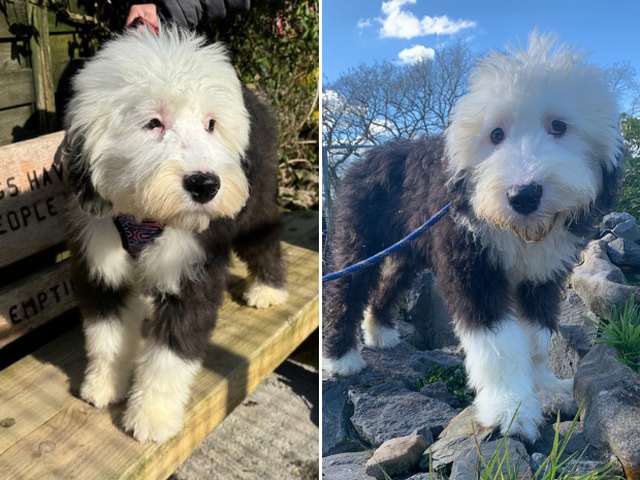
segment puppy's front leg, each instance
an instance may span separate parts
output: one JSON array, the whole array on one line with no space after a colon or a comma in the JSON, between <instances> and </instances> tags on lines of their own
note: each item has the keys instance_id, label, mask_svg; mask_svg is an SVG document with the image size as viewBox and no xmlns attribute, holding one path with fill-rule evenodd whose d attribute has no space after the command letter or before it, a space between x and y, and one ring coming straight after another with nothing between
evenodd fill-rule
<instances>
[{"instance_id":1,"label":"puppy's front leg","mask_svg":"<svg viewBox=\"0 0 640 480\"><path fill-rule=\"evenodd\" d=\"M69 241L74 254L75 286L82 313L88 363L79 395L86 401L99 408L105 407L124 398L128 389L133 360L140 335L140 326L145 315L145 306L132 287L133 265L131 260L122 248L120 238L114 225L109 218L94 218L75 208L69 215L75 234Z\"/></svg>"},{"instance_id":2,"label":"puppy's front leg","mask_svg":"<svg viewBox=\"0 0 640 480\"><path fill-rule=\"evenodd\" d=\"M529 441L534 441L538 435L537 429L542 420L540 403L534 392L534 384L532 376L532 364L526 336L518 320L513 315L507 315L503 320L496 322L490 327L486 327L458 330L458 335L466 354L465 365L471 386L476 390L476 398L474 404L477 410L476 417L479 423L488 427L497 426L502 434L520 435Z\"/></svg>"},{"instance_id":3,"label":"puppy's front leg","mask_svg":"<svg viewBox=\"0 0 640 480\"><path fill-rule=\"evenodd\" d=\"M125 429L132 432L134 437L140 441L150 440L161 443L178 433L182 427L184 409L189 397L192 384L204 357L223 297L226 281L228 258L222 253L221 257L211 261L203 269L201 273L193 278L183 278L178 293L156 293L155 306L151 321L143 330L146 343L138 359L128 405L123 420Z\"/></svg>"},{"instance_id":4,"label":"puppy's front leg","mask_svg":"<svg viewBox=\"0 0 640 480\"><path fill-rule=\"evenodd\" d=\"M456 332L466 353L465 365L471 386L476 390L476 418L483 426L498 427L502 434L519 435L530 441L535 440L542 415L539 401L534 391L532 361L526 336L518 319L515 315L509 276L491 256L489 251L481 246L472 235L460 228L453 230L449 238L441 236L434 239L441 244L433 250L435 271L440 290L447 303L455 324ZM466 246L462 254L457 247L460 243Z\"/></svg>"}]
</instances>

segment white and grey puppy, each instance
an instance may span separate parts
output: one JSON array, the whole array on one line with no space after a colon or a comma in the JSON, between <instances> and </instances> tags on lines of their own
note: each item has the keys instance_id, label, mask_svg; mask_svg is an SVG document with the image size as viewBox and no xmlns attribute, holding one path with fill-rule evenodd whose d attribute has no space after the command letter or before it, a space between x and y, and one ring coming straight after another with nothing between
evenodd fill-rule
<instances>
[{"instance_id":1,"label":"white and grey puppy","mask_svg":"<svg viewBox=\"0 0 640 480\"><path fill-rule=\"evenodd\" d=\"M281 228L277 205L277 126L273 113L241 85L222 45L208 45L196 35L172 27L161 29L159 36L149 30L129 32L109 42L73 79L74 94L66 112L66 135L63 159L71 192L68 211L70 245L73 252L77 289L81 305L89 364L80 393L83 399L100 408L130 396L123 424L139 440L165 441L181 429L183 412L194 377L200 366L222 301L232 249L247 263L252 277L244 298L250 306L263 307L284 302L287 296L280 247Z\"/></svg>"},{"instance_id":2,"label":"white and grey puppy","mask_svg":"<svg viewBox=\"0 0 640 480\"><path fill-rule=\"evenodd\" d=\"M623 162L617 103L598 67L586 62L586 54L575 47L558 43L556 35L530 34L528 49L509 47L507 55L493 51L472 71L467 94L459 99L445 134L373 149L346 173L336 204L338 209L334 224L333 266L336 270L366 258L413 231L450 201L452 213L382 267L375 267L358 276L329 283L324 287L324 367L335 374L350 375L366 366L357 348L357 328L364 315L364 344L388 349L399 342L393 323L400 294L411 286L416 275L425 268L432 268L455 324L455 329L466 352L466 367L471 385L476 389L477 420L484 426L498 426L504 434L518 409L511 432L533 441L544 410L551 411L570 397L572 382L556 379L546 364L551 333L556 327L562 290L579 254L591 237L597 218L615 202Z\"/></svg>"}]
</instances>

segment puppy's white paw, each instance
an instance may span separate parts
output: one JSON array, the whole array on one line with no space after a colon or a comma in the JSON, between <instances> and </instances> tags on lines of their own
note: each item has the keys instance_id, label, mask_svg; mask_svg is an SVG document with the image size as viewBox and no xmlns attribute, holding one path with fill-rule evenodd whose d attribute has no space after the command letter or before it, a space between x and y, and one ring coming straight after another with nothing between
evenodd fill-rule
<instances>
[{"instance_id":1,"label":"puppy's white paw","mask_svg":"<svg viewBox=\"0 0 640 480\"><path fill-rule=\"evenodd\" d=\"M512 394L503 394L493 395L480 392L474 403L476 407L476 418L481 425L487 427L498 427L502 435L519 436L529 442L533 443L539 435L538 428L543 420L539 400L534 394L521 399Z\"/></svg>"},{"instance_id":2,"label":"puppy's white paw","mask_svg":"<svg viewBox=\"0 0 640 480\"><path fill-rule=\"evenodd\" d=\"M118 377L111 375L100 375L95 372L89 371L86 375L80 390L80 397L88 403L98 408L104 408L125 398L127 393L129 380L129 372L123 373Z\"/></svg>"},{"instance_id":3,"label":"puppy's white paw","mask_svg":"<svg viewBox=\"0 0 640 480\"><path fill-rule=\"evenodd\" d=\"M156 405L146 404L134 400L128 405L123 418L123 426L126 431L130 431L135 439L141 442L150 441L158 443L162 443L177 434L182 429L182 410L169 409L160 402Z\"/></svg>"},{"instance_id":4,"label":"puppy's white paw","mask_svg":"<svg viewBox=\"0 0 640 480\"><path fill-rule=\"evenodd\" d=\"M573 399L573 379L560 380L554 377L553 381L546 382L543 388L537 392L543 412L546 416L553 415L562 410L571 404Z\"/></svg>"},{"instance_id":5,"label":"puppy's white paw","mask_svg":"<svg viewBox=\"0 0 640 480\"><path fill-rule=\"evenodd\" d=\"M324 371L331 375L342 376L350 376L360 372L360 371L366 367L366 363L357 349L351 349L348 353L337 359L323 357L322 363L322 367Z\"/></svg>"},{"instance_id":6,"label":"puppy's white paw","mask_svg":"<svg viewBox=\"0 0 640 480\"><path fill-rule=\"evenodd\" d=\"M288 292L285 290L272 287L265 284L261 284L256 282L252 282L244 294L244 299L249 307L264 308L274 305L281 305L288 299Z\"/></svg>"}]
</instances>

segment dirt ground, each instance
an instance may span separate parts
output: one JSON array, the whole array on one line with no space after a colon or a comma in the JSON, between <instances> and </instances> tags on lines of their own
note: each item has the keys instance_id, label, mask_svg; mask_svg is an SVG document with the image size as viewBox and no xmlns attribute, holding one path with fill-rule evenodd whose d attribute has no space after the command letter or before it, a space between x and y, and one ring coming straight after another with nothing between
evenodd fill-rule
<instances>
[{"instance_id":1,"label":"dirt ground","mask_svg":"<svg viewBox=\"0 0 640 480\"><path fill-rule=\"evenodd\" d=\"M169 480L251 480L255 479L308 480L319 478L319 394L318 349L311 344L316 335L312 335L302 352L299 350L282 364L256 388L254 392L225 419L174 473Z\"/></svg>"}]
</instances>

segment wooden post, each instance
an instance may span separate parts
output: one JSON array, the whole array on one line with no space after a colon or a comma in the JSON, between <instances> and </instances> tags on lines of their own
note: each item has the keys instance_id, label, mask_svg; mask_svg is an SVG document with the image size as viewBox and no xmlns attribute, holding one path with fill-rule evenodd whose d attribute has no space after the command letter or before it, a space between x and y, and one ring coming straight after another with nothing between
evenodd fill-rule
<instances>
[{"instance_id":1,"label":"wooden post","mask_svg":"<svg viewBox=\"0 0 640 480\"><path fill-rule=\"evenodd\" d=\"M55 94L52 67L51 52L49 42L49 29L47 15L47 2L43 2L40 6L28 2L28 11L35 34L31 36L30 43L32 67L34 77L35 97L35 107L39 117L40 134L52 132L57 130L57 124L55 104Z\"/></svg>"}]
</instances>

